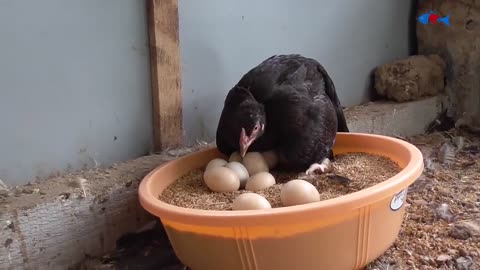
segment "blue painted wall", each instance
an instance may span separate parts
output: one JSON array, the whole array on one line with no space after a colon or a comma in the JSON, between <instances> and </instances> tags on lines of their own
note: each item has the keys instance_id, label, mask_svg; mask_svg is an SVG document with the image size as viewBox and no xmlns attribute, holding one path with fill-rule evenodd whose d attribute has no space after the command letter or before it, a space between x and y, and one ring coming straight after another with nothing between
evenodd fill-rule
<instances>
[{"instance_id":1,"label":"blue painted wall","mask_svg":"<svg viewBox=\"0 0 480 270\"><path fill-rule=\"evenodd\" d=\"M1 0L0 6L0 179L9 184L21 184L33 179L80 168L105 165L143 155L150 150L152 136L149 64L145 1L133 0L42 0ZM193 143L197 140L213 140L218 119L226 93L249 69L273 54L298 53L317 59L325 66L335 82L340 97L344 105L353 105L368 100L368 76L375 66L408 55L408 17L412 1L388 0L296 0L229 1L215 0L179 0L181 53L183 75L184 121L187 142Z\"/></svg>"}]
</instances>

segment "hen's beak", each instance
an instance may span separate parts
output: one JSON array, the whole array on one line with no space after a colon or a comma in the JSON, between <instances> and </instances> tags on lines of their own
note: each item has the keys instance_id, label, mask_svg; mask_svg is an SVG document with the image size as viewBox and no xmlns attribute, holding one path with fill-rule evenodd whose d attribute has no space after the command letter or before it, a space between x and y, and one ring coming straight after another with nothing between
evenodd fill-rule
<instances>
[{"instance_id":1,"label":"hen's beak","mask_svg":"<svg viewBox=\"0 0 480 270\"><path fill-rule=\"evenodd\" d=\"M252 144L255 139L255 134L251 134L251 136L247 136L244 128L242 128L240 136L239 147L240 145L240 154L243 158L247 152L250 145Z\"/></svg>"}]
</instances>

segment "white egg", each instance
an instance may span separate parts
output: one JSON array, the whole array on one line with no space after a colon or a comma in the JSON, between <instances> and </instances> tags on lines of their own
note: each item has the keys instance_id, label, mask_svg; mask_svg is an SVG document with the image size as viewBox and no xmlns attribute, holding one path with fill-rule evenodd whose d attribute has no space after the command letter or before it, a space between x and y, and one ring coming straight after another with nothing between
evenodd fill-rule
<instances>
[{"instance_id":1,"label":"white egg","mask_svg":"<svg viewBox=\"0 0 480 270\"><path fill-rule=\"evenodd\" d=\"M270 169L274 168L278 163L278 156L275 151L271 150L270 151L262 152L262 154L267 164Z\"/></svg>"},{"instance_id":2,"label":"white egg","mask_svg":"<svg viewBox=\"0 0 480 270\"><path fill-rule=\"evenodd\" d=\"M320 195L317 189L310 183L304 180L295 179L289 181L283 185L281 190L280 197L281 201L284 206L288 206L304 204L320 201Z\"/></svg>"},{"instance_id":3,"label":"white egg","mask_svg":"<svg viewBox=\"0 0 480 270\"><path fill-rule=\"evenodd\" d=\"M229 162L237 162L242 163L243 159L239 152L235 152L231 154L229 158Z\"/></svg>"},{"instance_id":4,"label":"white egg","mask_svg":"<svg viewBox=\"0 0 480 270\"><path fill-rule=\"evenodd\" d=\"M232 209L235 210L248 210L263 209L267 209L271 208L271 205L267 199L260 195L255 193L244 193L242 194L237 196L234 200L232 205Z\"/></svg>"},{"instance_id":5,"label":"white egg","mask_svg":"<svg viewBox=\"0 0 480 270\"><path fill-rule=\"evenodd\" d=\"M240 186L240 182L239 178L236 173L232 170L226 167L222 167L218 166L205 171L203 177L204 177L204 181L207 186L211 191L218 192L229 192L238 190Z\"/></svg>"},{"instance_id":6,"label":"white egg","mask_svg":"<svg viewBox=\"0 0 480 270\"><path fill-rule=\"evenodd\" d=\"M247 152L243 159L243 163L247 169L249 173L249 175L255 175L256 173L263 172L269 172L269 168L263 156L260 152Z\"/></svg>"},{"instance_id":7,"label":"white egg","mask_svg":"<svg viewBox=\"0 0 480 270\"><path fill-rule=\"evenodd\" d=\"M249 179L249 175L248 171L245 166L241 163L235 161L231 162L230 162L224 166L232 170L236 173L239 178L240 182L240 188L244 188L246 184L248 179Z\"/></svg>"},{"instance_id":8,"label":"white egg","mask_svg":"<svg viewBox=\"0 0 480 270\"><path fill-rule=\"evenodd\" d=\"M247 182L245 188L246 190L255 191L262 190L274 185L276 182L274 176L268 172L260 172L250 177Z\"/></svg>"},{"instance_id":9,"label":"white egg","mask_svg":"<svg viewBox=\"0 0 480 270\"><path fill-rule=\"evenodd\" d=\"M214 158L216 159L212 159L207 165L205 169L205 171L206 171L212 168L225 166L228 162L226 160L219 158Z\"/></svg>"}]
</instances>

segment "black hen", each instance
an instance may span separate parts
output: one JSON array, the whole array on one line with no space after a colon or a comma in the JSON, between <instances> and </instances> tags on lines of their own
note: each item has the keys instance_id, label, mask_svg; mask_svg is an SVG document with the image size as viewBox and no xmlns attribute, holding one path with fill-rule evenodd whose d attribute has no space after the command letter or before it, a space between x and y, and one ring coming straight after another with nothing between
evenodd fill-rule
<instances>
[{"instance_id":1,"label":"black hen","mask_svg":"<svg viewBox=\"0 0 480 270\"><path fill-rule=\"evenodd\" d=\"M219 150L227 156L238 150L243 157L247 151L260 151L275 150L282 165L286 168L304 170L309 174L317 170L324 172L328 167L329 159L333 158L332 147L335 141L336 132L349 132L341 105L336 93L333 82L321 64L315 60L295 54L296 55L278 55L270 57L244 75L227 95L218 125L216 136L216 143Z\"/></svg>"}]
</instances>

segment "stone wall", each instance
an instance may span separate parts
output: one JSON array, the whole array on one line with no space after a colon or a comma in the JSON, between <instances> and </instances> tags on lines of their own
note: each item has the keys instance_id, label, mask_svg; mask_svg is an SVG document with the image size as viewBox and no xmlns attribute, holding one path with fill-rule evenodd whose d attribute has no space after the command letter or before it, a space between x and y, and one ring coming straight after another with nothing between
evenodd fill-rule
<instances>
[{"instance_id":1,"label":"stone wall","mask_svg":"<svg viewBox=\"0 0 480 270\"><path fill-rule=\"evenodd\" d=\"M480 128L480 7L480 0L457 0L453 1L441 0L422 0L417 2L417 11L416 18L422 14L431 10L441 17L450 16L450 26L440 23L423 25L417 21L417 28L418 54L437 54L441 56L447 64L446 77L446 92L449 98L449 108L448 112L450 116L457 120L457 126L465 125L476 129Z\"/></svg>"}]
</instances>

